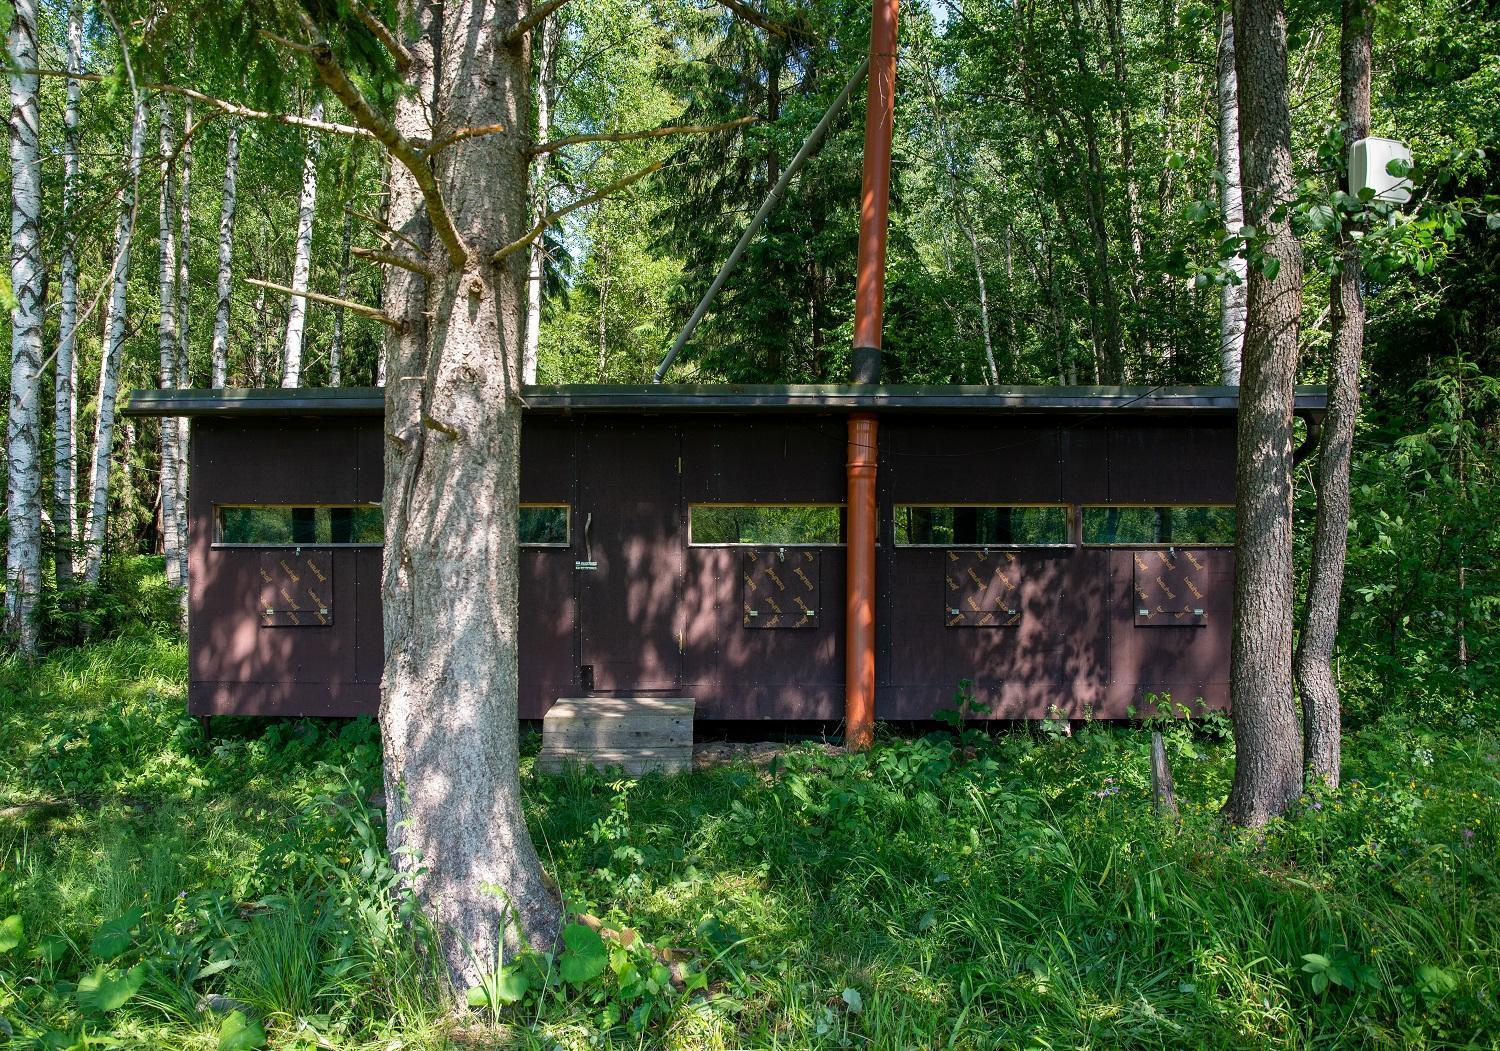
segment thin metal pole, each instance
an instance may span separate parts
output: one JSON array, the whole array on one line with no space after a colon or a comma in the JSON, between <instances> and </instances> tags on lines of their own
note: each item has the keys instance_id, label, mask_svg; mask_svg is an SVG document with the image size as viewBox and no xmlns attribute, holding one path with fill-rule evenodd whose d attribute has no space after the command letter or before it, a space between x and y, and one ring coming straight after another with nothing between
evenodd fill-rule
<instances>
[{"instance_id":1,"label":"thin metal pole","mask_svg":"<svg viewBox=\"0 0 1500 1051\"><path fill-rule=\"evenodd\" d=\"M816 149L869 69L869 60L866 56L810 134L767 196L695 309L689 320L655 371L653 381L659 384L701 321L710 305L758 231L795 176Z\"/></svg>"}]
</instances>

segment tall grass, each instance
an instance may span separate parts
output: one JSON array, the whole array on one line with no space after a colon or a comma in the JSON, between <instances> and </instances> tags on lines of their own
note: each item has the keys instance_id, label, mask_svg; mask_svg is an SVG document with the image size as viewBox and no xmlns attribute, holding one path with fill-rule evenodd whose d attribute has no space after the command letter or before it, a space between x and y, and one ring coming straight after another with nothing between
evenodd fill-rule
<instances>
[{"instance_id":1,"label":"tall grass","mask_svg":"<svg viewBox=\"0 0 1500 1051\"><path fill-rule=\"evenodd\" d=\"M257 1016L275 1047L650 1046L685 1048L1312 1047L1495 1047L1500 1029L1500 882L1496 876L1500 751L1493 711L1433 727L1420 714L1388 710L1346 740L1346 784L1258 833L1229 831L1216 819L1232 767L1220 727L1168 732L1184 817L1172 824L1151 815L1146 739L1136 730L1089 725L1071 737L1024 729L989 738L884 739L868 757L795 748L767 771L738 764L674 778L621 779L583 771L542 779L524 762L529 817L540 849L571 903L710 961L708 995L676 999L638 1033L618 1011L611 970L593 985L535 987L494 1024L450 1009L424 935L379 848L384 833L366 802L379 780L379 741L369 723L225 722L208 743L182 715L183 647L170 638L145 633L60 652L37 667L0 664L0 917L21 916L22 942L0 956L0 1010L19 1047L63 1047L91 1032L143 1047L215 1047L230 1005ZM104 1015L83 1009L75 985L98 967L122 976L140 962L146 977L130 1002ZM127 947L104 953L100 926L130 916Z\"/></svg>"}]
</instances>

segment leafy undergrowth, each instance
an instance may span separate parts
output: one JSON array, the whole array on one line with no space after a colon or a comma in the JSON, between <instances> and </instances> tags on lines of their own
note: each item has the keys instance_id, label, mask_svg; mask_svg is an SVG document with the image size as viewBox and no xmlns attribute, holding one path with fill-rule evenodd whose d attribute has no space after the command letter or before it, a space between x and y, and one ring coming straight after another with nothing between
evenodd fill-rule
<instances>
[{"instance_id":1,"label":"leafy undergrowth","mask_svg":"<svg viewBox=\"0 0 1500 1051\"><path fill-rule=\"evenodd\" d=\"M1168 730L1183 819L1175 826L1151 815L1145 734L1095 725L1067 737L1055 728L884 741L866 758L795 748L766 771L738 764L674 778L619 779L580 771L553 780L525 773L537 845L574 905L689 955L687 990L640 945L627 951L575 926L560 956L519 961L470 994L470 1011L446 1010L407 900L384 859L378 815L365 804L379 781L378 737L369 722L221 721L207 744L183 714L184 648L170 636L145 633L60 652L36 668L0 664L0 1044L17 1047L362 1048L663 1046L668 1047L1494 1047L1500 1027L1500 890L1496 876L1500 750L1492 716L1438 729L1393 713L1362 727L1346 741L1346 785L1260 833L1227 832L1215 818L1231 771L1221 726Z\"/></svg>"}]
</instances>

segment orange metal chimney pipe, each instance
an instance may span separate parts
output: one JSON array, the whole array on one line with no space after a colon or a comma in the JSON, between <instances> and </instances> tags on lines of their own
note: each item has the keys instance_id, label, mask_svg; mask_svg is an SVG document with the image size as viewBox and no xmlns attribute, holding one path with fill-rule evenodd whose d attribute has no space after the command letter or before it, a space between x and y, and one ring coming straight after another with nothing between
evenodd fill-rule
<instances>
[{"instance_id":1,"label":"orange metal chimney pipe","mask_svg":"<svg viewBox=\"0 0 1500 1051\"><path fill-rule=\"evenodd\" d=\"M872 13L853 348L853 378L856 383L879 383L897 48L898 0L873 0ZM847 471L846 697L845 746L863 751L873 743L876 668L875 653L876 544L878 521L876 496L877 422L872 414L855 413L848 420Z\"/></svg>"}]
</instances>

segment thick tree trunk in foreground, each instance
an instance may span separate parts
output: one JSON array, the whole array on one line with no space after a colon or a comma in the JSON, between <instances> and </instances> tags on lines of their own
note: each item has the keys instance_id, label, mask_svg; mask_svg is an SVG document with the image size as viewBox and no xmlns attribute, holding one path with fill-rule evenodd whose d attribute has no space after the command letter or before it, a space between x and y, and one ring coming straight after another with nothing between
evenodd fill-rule
<instances>
[{"instance_id":1,"label":"thick tree trunk in foreground","mask_svg":"<svg viewBox=\"0 0 1500 1051\"><path fill-rule=\"evenodd\" d=\"M85 529L85 578L90 583L97 583L100 576L107 521L109 476L112 455L119 368L126 331L127 291L138 187L146 127L146 106L144 96L138 94L135 99L125 182L121 194L120 208L115 233L110 295L107 303L104 323L105 341L101 359L89 489L90 498Z\"/></svg>"},{"instance_id":2,"label":"thick tree trunk in foreground","mask_svg":"<svg viewBox=\"0 0 1500 1051\"><path fill-rule=\"evenodd\" d=\"M317 186L317 166L319 143L316 133L308 133L301 192L299 203L299 217L291 288L305 292L309 286L313 231ZM296 387L300 385L307 300L299 295L293 295L289 304L283 356L281 387ZM315 120L322 120L323 104L317 100L308 115Z\"/></svg>"},{"instance_id":3,"label":"thick tree trunk in foreground","mask_svg":"<svg viewBox=\"0 0 1500 1051\"><path fill-rule=\"evenodd\" d=\"M159 384L162 389L175 388L179 382L176 291L177 277L177 251L173 194L172 156L175 147L171 108L166 95L161 95L159 108L160 185L159 190L159 313L158 320ZM168 582L175 587L186 589L186 554L179 535L180 463L179 419L165 415L160 421L160 469L159 473L161 533Z\"/></svg>"},{"instance_id":4,"label":"thick tree trunk in foreground","mask_svg":"<svg viewBox=\"0 0 1500 1051\"><path fill-rule=\"evenodd\" d=\"M67 80L64 116L63 176L61 197L63 234L60 255L59 335L56 356L54 391L53 486L54 565L59 586L72 582L75 572L74 536L77 526L77 376L77 260L74 250L74 204L78 189L78 126L81 88L79 80ZM67 67L70 72L82 72L83 7L74 0L68 7L67 44Z\"/></svg>"},{"instance_id":5,"label":"thick tree trunk in foreground","mask_svg":"<svg viewBox=\"0 0 1500 1051\"><path fill-rule=\"evenodd\" d=\"M232 267L234 222L237 203L237 173L239 158L239 129L237 123L230 123L227 135L226 160L221 202L218 245L217 301L211 348L211 387L220 388L227 386L228 366L228 346L231 311L233 266Z\"/></svg>"},{"instance_id":6,"label":"thick tree trunk in foreground","mask_svg":"<svg viewBox=\"0 0 1500 1051\"><path fill-rule=\"evenodd\" d=\"M10 76L10 108L8 138L11 180L11 284L16 303L11 313L10 395L7 420L6 559L5 630L23 653L34 653L38 642L35 612L41 585L41 478L39 401L43 327L43 272L40 250L41 177L39 150L38 76L14 71ZM37 67L37 28L35 0L16 0L8 37L8 61L13 70L31 70Z\"/></svg>"},{"instance_id":7,"label":"thick tree trunk in foreground","mask_svg":"<svg viewBox=\"0 0 1500 1051\"><path fill-rule=\"evenodd\" d=\"M1238 83L1236 69L1234 25L1232 11L1222 13L1218 59L1217 97L1219 116L1219 167L1224 178L1220 188L1222 210L1227 235L1237 236L1244 224L1244 213L1240 153ZM1221 383L1231 387L1240 383L1242 349L1245 337L1248 265L1244 254L1238 254L1228 261L1228 267L1237 280L1224 284L1221 289L1220 326Z\"/></svg>"},{"instance_id":8,"label":"thick tree trunk in foreground","mask_svg":"<svg viewBox=\"0 0 1500 1051\"><path fill-rule=\"evenodd\" d=\"M433 278L387 267L382 302L407 327L387 339L384 600L385 663L380 717L385 756L388 841L439 931L448 968L462 986L495 967L500 939L552 946L560 925L560 901L542 870L524 819L518 771L517 665L518 591L516 532L526 254L514 252L495 268L488 259L527 229L527 165L523 136L495 135L468 139L440 153L434 172L470 260L460 273L428 219L416 182L403 165L393 164L387 222L426 249ZM468 0L429 1L408 0L401 24L420 28L408 77L414 90L399 97L394 124L408 138L429 134L426 113L442 113L451 126L526 125L528 60L526 43L507 48L498 39L519 17L516 0L490 5Z\"/></svg>"},{"instance_id":9,"label":"thick tree trunk in foreground","mask_svg":"<svg viewBox=\"0 0 1500 1051\"><path fill-rule=\"evenodd\" d=\"M1309 788L1321 783L1336 788L1340 781L1341 712L1332 659L1337 630L1349 530L1351 457L1359 405L1359 386L1365 317L1360 287L1361 273L1358 244L1351 231L1341 228L1339 234L1343 268L1330 284L1331 348L1328 413L1325 417L1317 466L1317 504L1311 572L1304 620L1294 666L1303 704L1305 773ZM1369 0L1344 0L1342 7L1341 98L1348 145L1370 135L1373 7Z\"/></svg>"},{"instance_id":10,"label":"thick tree trunk in foreground","mask_svg":"<svg viewBox=\"0 0 1500 1051\"><path fill-rule=\"evenodd\" d=\"M1234 13L1244 185L1249 222L1265 233L1264 258L1251 266L1248 284L1248 315L1238 413L1236 480L1236 582L1230 681L1237 763L1225 814L1233 822L1257 826L1280 814L1302 792L1302 751L1292 678L1293 612L1292 541L1292 476L1293 401L1302 297L1302 250L1286 219L1273 218L1274 207L1294 194L1286 62L1286 21L1280 0L1235 0Z\"/></svg>"}]
</instances>

